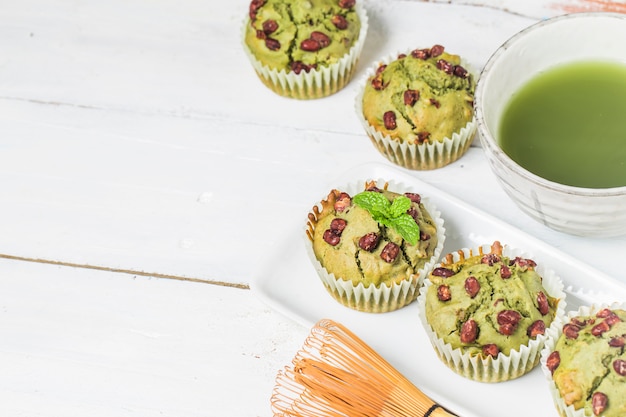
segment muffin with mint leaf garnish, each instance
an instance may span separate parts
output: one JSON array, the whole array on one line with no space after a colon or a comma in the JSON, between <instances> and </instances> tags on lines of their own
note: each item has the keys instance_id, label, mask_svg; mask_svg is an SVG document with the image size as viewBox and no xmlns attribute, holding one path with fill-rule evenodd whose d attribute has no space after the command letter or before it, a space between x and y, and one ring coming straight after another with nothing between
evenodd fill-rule
<instances>
[{"instance_id":1,"label":"muffin with mint leaf garnish","mask_svg":"<svg viewBox=\"0 0 626 417\"><path fill-rule=\"evenodd\" d=\"M360 311L373 312L385 312L395 310L413 302L416 298L424 276L437 261L443 247L444 239L443 221L433 204L417 192L401 184L393 184L381 180L362 182L331 190L327 197L314 207L308 216L306 231L308 253L327 291L341 304Z\"/></svg>"}]
</instances>

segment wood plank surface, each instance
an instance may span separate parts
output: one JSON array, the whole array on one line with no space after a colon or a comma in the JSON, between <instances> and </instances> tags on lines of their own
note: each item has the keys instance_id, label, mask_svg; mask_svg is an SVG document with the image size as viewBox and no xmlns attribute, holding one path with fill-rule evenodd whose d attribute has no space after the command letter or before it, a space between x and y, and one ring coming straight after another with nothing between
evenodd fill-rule
<instances>
[{"instance_id":1,"label":"wood plank surface","mask_svg":"<svg viewBox=\"0 0 626 417\"><path fill-rule=\"evenodd\" d=\"M269 399L277 370L284 366L300 346L308 330L274 312L260 303L250 291L219 286L27 262L0 260L0 361L3 365L0 380L0 415L13 417L54 416L170 416L175 417L216 416L270 416Z\"/></svg>"},{"instance_id":2,"label":"wood plank surface","mask_svg":"<svg viewBox=\"0 0 626 417\"><path fill-rule=\"evenodd\" d=\"M623 1L581 0L450 0L446 1L366 0L370 28L355 77L345 89L323 100L295 101L274 95L258 80L241 47L241 27L250 1L98 0L21 0L0 4L0 208L0 415L18 417L131 416L135 417L270 416L269 397L277 370L289 362L309 330L265 306L248 287L260 263L273 254L285 233L297 228L309 209L347 169L369 162L388 164L365 135L354 112L354 97L366 70L384 56L440 43L452 52L461 54L478 74L493 52L514 33L540 20L563 13L587 11L626 11ZM556 233L524 215L504 194L490 171L477 140L462 159L442 170L409 173L414 176L620 279L624 279L620 262L626 238L590 240Z\"/></svg>"}]
</instances>

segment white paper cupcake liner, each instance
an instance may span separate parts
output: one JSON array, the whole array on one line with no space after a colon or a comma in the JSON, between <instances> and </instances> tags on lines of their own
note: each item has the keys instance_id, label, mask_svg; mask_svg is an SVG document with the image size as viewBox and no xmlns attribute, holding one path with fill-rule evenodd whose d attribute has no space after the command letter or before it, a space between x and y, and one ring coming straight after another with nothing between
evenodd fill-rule
<instances>
[{"instance_id":1,"label":"white paper cupcake liner","mask_svg":"<svg viewBox=\"0 0 626 417\"><path fill-rule=\"evenodd\" d=\"M380 64L388 64L397 59L400 53L396 53L388 56L369 68L361 81L355 100L355 109L357 116L368 136L376 148L391 162L402 167L414 170L431 170L445 166L459 159L469 148L474 138L477 129L477 125L474 117L459 131L441 141L436 141L420 144L410 143L394 139L380 132L370 125L364 116L362 102L366 84L375 74ZM462 65L468 70L469 66L466 62L462 61ZM410 51L403 52L408 55ZM474 77L474 72L470 72Z\"/></svg>"},{"instance_id":2,"label":"white paper cupcake liner","mask_svg":"<svg viewBox=\"0 0 626 417\"><path fill-rule=\"evenodd\" d=\"M427 321L425 308L426 302L426 294L432 283L426 276L417 300L419 316L425 330L439 358L451 369L458 374L472 380L483 382L501 382L517 378L531 371L539 362L541 350L547 338L546 334L537 336L535 339L531 339L527 345L523 345L516 349L511 349L509 355L500 352L496 358L490 357L484 358L479 355L472 355L459 348L454 348L438 336ZM565 294L560 277L552 270L538 264L536 270L543 279L543 286L549 296L559 299L555 316L555 321L564 316L566 305ZM502 255L512 259L518 256L532 259L532 257L518 249L509 247L505 244ZM466 248L460 249L466 258L483 253L488 253L492 250L488 244L480 248L470 249ZM461 259L456 251L453 255L453 263ZM441 263L434 266L439 267Z\"/></svg>"},{"instance_id":3,"label":"white paper cupcake liner","mask_svg":"<svg viewBox=\"0 0 626 417\"><path fill-rule=\"evenodd\" d=\"M570 311L563 317L553 323L546 331L547 338L540 357L541 369L548 382L549 390L556 408L561 417L590 417L585 412L584 408L578 410L572 405L567 405L561 396L552 377L551 371L547 368L547 360L549 356L554 350L558 340L562 333L563 325L569 322L573 317L582 316L590 316L605 308L626 310L626 303L622 302L616 302L612 303L601 303L585 306L581 306L578 310Z\"/></svg>"},{"instance_id":4,"label":"white paper cupcake liner","mask_svg":"<svg viewBox=\"0 0 626 417\"><path fill-rule=\"evenodd\" d=\"M245 18L241 28L241 32L243 48L260 80L270 89L281 96L298 99L313 99L325 97L334 94L346 86L353 76L364 45L368 29L368 18L366 10L362 5L362 1L356 3L355 8L360 20L361 26L357 40L348 53L341 58L336 63L326 66L320 66L307 72L303 71L298 74L292 71L272 69L257 60L245 42L246 28L250 21L249 16Z\"/></svg>"},{"instance_id":5,"label":"white paper cupcake liner","mask_svg":"<svg viewBox=\"0 0 626 417\"><path fill-rule=\"evenodd\" d=\"M355 286L350 279L343 279L326 270L316 258L311 241L306 234L311 225L307 223L304 234L306 251L320 279L329 293L342 304L355 310L376 313L383 313L399 309L415 301L424 277L437 262L442 252L445 239L444 221L441 217L441 213L429 199L428 196L422 195L421 202L429 213L437 227L437 235L438 243L431 258L426 263L423 268L409 278L389 285L382 284L378 286L372 285L366 287L361 283ZM375 181L381 189L384 183L388 184L387 190L401 194L405 192L420 192L413 187L411 188L401 183L383 179L379 179ZM358 181L336 188L353 196L364 190L366 181Z\"/></svg>"}]
</instances>

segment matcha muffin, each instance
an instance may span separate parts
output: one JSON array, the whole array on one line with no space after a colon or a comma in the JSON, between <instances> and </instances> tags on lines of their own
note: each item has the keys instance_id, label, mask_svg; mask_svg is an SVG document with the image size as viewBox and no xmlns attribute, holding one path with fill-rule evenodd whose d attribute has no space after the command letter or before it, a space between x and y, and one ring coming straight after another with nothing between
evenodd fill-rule
<instances>
[{"instance_id":1,"label":"matcha muffin","mask_svg":"<svg viewBox=\"0 0 626 417\"><path fill-rule=\"evenodd\" d=\"M356 310L376 313L396 310L415 300L424 275L434 265L443 248L444 236L443 221L435 207L425 198L400 184L392 184L380 180L356 183L331 191L325 200L314 206L308 217L306 228L306 247L312 262L328 292L340 303Z\"/></svg>"},{"instance_id":2,"label":"matcha muffin","mask_svg":"<svg viewBox=\"0 0 626 417\"><path fill-rule=\"evenodd\" d=\"M418 49L390 57L376 64L367 74L355 102L356 112L372 142L383 155L392 162L406 168L418 170L432 169L444 166L460 158L471 145L476 129L473 113L475 78L462 62L460 56L447 53L442 46L436 45L428 49Z\"/></svg>"},{"instance_id":3,"label":"matcha muffin","mask_svg":"<svg viewBox=\"0 0 626 417\"><path fill-rule=\"evenodd\" d=\"M489 248L465 249L446 255L444 261L436 266L426 278L418 299L420 318L440 359L455 372L470 379L485 382L499 382L516 378L530 371L538 364L540 351L545 341L545 332L555 318L564 315L564 295L560 279L551 271L537 266L536 262L524 256L521 252L503 246L497 241Z\"/></svg>"},{"instance_id":4,"label":"matcha muffin","mask_svg":"<svg viewBox=\"0 0 626 417\"><path fill-rule=\"evenodd\" d=\"M581 417L588 416L621 417L626 416L626 305L615 305L608 307L582 307L574 312L570 312L564 322L555 323L548 331L548 338L541 358L542 368L549 381L551 391L557 409L562 417Z\"/></svg>"},{"instance_id":5,"label":"matcha muffin","mask_svg":"<svg viewBox=\"0 0 626 417\"><path fill-rule=\"evenodd\" d=\"M325 97L338 91L346 85L352 77L365 40L368 24L367 16L364 8L354 0L251 0L249 11L242 28L243 46L257 74L263 83L273 91L283 96L300 99L311 99Z\"/></svg>"}]
</instances>

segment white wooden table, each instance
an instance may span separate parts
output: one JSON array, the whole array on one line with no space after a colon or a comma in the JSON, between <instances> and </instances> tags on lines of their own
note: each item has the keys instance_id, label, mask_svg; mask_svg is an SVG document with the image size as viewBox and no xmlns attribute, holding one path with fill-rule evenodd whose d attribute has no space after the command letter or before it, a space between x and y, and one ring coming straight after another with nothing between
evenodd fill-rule
<instances>
[{"instance_id":1,"label":"white wooden table","mask_svg":"<svg viewBox=\"0 0 626 417\"><path fill-rule=\"evenodd\" d=\"M538 0L478 0L434 2L391 0L366 2L371 26L355 79L340 93L317 101L294 101L272 94L256 77L241 48L240 29L249 1L97 0L0 1L0 353L0 416L270 416L269 398L277 370L287 364L310 330L262 303L248 285L260 263L270 255L285 230L295 224L345 170L366 162L389 164L372 146L353 114L354 91L366 67L378 58L400 50L440 43L480 69L498 46L514 33L540 19L570 11L598 9L626 11L624 4L588 0L553 2ZM477 142L461 160L441 170L409 173L625 282L620 257L609 258L626 250L626 238L592 240L559 234L530 219L514 206L498 186Z\"/></svg>"}]
</instances>

